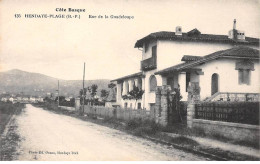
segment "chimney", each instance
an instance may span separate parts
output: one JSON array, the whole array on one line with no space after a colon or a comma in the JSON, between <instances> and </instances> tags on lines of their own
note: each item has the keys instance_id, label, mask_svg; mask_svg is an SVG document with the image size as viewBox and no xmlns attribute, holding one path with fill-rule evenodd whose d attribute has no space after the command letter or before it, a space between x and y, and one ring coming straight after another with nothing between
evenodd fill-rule
<instances>
[{"instance_id":1,"label":"chimney","mask_svg":"<svg viewBox=\"0 0 260 164\"><path fill-rule=\"evenodd\" d=\"M182 33L182 27L181 26L177 26L175 31L175 35L180 35L181 37Z\"/></svg>"},{"instance_id":2,"label":"chimney","mask_svg":"<svg viewBox=\"0 0 260 164\"><path fill-rule=\"evenodd\" d=\"M233 29L229 31L229 33L228 38L233 39L233 40L241 42L241 41L245 41L245 32L240 30L237 30L236 27L236 19L234 19L233 28Z\"/></svg>"},{"instance_id":3,"label":"chimney","mask_svg":"<svg viewBox=\"0 0 260 164\"><path fill-rule=\"evenodd\" d=\"M234 19L233 28L235 31L236 29L236 19Z\"/></svg>"}]
</instances>

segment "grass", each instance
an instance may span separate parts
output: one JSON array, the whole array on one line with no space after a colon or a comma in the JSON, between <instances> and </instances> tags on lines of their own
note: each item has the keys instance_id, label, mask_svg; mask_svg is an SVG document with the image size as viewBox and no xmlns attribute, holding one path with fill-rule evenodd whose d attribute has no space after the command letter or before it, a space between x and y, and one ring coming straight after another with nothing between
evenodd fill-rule
<instances>
[{"instance_id":1,"label":"grass","mask_svg":"<svg viewBox=\"0 0 260 164\"><path fill-rule=\"evenodd\" d=\"M12 116L12 115L17 114L19 114L22 110L24 108L24 104L20 104L20 103L13 104L10 102L0 102L0 134L2 134L4 130L6 125L9 121Z\"/></svg>"},{"instance_id":2,"label":"grass","mask_svg":"<svg viewBox=\"0 0 260 164\"><path fill-rule=\"evenodd\" d=\"M147 135L154 135L158 132L160 131L161 126L157 124L153 121L149 120L133 119L132 120L126 121L126 124L125 129L129 131L132 131L134 135L138 136Z\"/></svg>"},{"instance_id":3,"label":"grass","mask_svg":"<svg viewBox=\"0 0 260 164\"><path fill-rule=\"evenodd\" d=\"M245 146L250 147L252 147L256 149L260 150L260 141L259 140L256 142L252 142L246 141L240 140L242 141L236 141L232 142L233 144Z\"/></svg>"},{"instance_id":4,"label":"grass","mask_svg":"<svg viewBox=\"0 0 260 164\"><path fill-rule=\"evenodd\" d=\"M15 124L14 126L15 122L13 118L10 123L10 120L13 115L17 115L21 113L22 109L26 106L24 104L20 104L20 103L13 104L9 102L0 102L0 132L1 136L0 145L0 161L4 160L6 161L13 160L17 152L16 153L16 149L20 140L20 136L16 133L17 126ZM2 134L5 129L9 121L11 126L7 129L7 133L4 137Z\"/></svg>"},{"instance_id":5,"label":"grass","mask_svg":"<svg viewBox=\"0 0 260 164\"><path fill-rule=\"evenodd\" d=\"M184 136L177 136L179 137L175 137L171 139L171 142L176 144L187 145L191 146L192 147L197 146L200 144L195 141L191 139Z\"/></svg>"}]
</instances>

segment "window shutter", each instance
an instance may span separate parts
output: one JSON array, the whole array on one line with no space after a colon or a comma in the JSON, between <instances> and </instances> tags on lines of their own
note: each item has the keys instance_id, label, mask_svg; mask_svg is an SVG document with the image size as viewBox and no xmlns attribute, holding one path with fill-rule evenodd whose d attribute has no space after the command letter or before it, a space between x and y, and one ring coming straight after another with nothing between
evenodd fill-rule
<instances>
[{"instance_id":1,"label":"window shutter","mask_svg":"<svg viewBox=\"0 0 260 164\"><path fill-rule=\"evenodd\" d=\"M242 84L243 82L243 70L239 69L238 72L239 73L238 78L239 84Z\"/></svg>"},{"instance_id":2,"label":"window shutter","mask_svg":"<svg viewBox=\"0 0 260 164\"><path fill-rule=\"evenodd\" d=\"M153 64L156 65L157 63L157 46L153 46L152 48L152 52Z\"/></svg>"}]
</instances>

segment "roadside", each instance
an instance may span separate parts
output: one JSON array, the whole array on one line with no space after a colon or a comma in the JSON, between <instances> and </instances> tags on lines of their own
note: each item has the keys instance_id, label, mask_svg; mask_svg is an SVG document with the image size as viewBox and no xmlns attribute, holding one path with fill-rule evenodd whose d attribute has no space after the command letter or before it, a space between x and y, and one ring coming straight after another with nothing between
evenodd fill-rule
<instances>
[{"instance_id":1,"label":"roadside","mask_svg":"<svg viewBox=\"0 0 260 164\"><path fill-rule=\"evenodd\" d=\"M46 110L44 110L40 107L35 107L30 104L28 104L22 113L17 118L18 131L22 139L19 146L19 155L17 160L22 161L201 161L210 160L205 157L173 148L164 144L156 143L150 140L139 137L111 128L86 121L66 115L56 113Z\"/></svg>"},{"instance_id":2,"label":"roadside","mask_svg":"<svg viewBox=\"0 0 260 164\"><path fill-rule=\"evenodd\" d=\"M6 161L15 160L16 157L18 152L17 151L19 144L21 138L17 132L16 117L16 115L19 115L24 107L24 104L18 104L20 103L15 104L9 103L0 102L0 127L1 131L0 136L0 161Z\"/></svg>"},{"instance_id":3,"label":"roadside","mask_svg":"<svg viewBox=\"0 0 260 164\"><path fill-rule=\"evenodd\" d=\"M216 138L219 136L211 136L210 138L206 137L202 131L196 131L188 129L185 125L177 125L169 127L162 127L155 123L151 121L144 121L137 119L132 120L128 121L124 121L112 118L105 118L85 116L80 116L76 113L71 111L63 110L59 108L53 104L52 105L48 104L49 105L41 105L44 109L52 111L56 113L63 114L78 118L82 120L87 121L119 130L141 137L173 147L179 149L201 155L210 159L215 160L249 160L251 161L260 160L259 145L253 145L250 143L242 143L242 145L239 143L234 144L232 141L224 138Z\"/></svg>"}]
</instances>

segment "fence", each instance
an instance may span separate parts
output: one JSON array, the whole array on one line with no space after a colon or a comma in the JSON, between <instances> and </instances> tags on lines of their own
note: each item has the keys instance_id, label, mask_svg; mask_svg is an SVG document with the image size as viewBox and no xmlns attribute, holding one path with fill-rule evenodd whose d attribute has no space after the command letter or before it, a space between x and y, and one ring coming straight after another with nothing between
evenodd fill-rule
<instances>
[{"instance_id":1,"label":"fence","mask_svg":"<svg viewBox=\"0 0 260 164\"><path fill-rule=\"evenodd\" d=\"M195 107L195 118L197 119L201 119L218 121L229 122L246 124L259 125L259 102L201 102L200 104L196 104Z\"/></svg>"},{"instance_id":2,"label":"fence","mask_svg":"<svg viewBox=\"0 0 260 164\"><path fill-rule=\"evenodd\" d=\"M218 92L214 94L214 95L204 101L210 102L208 101L230 101L239 102L243 101L258 102L259 100L259 93L240 93L224 92Z\"/></svg>"},{"instance_id":3,"label":"fence","mask_svg":"<svg viewBox=\"0 0 260 164\"><path fill-rule=\"evenodd\" d=\"M58 106L62 109L64 109L70 111L75 111L76 110L75 107L63 106Z\"/></svg>"},{"instance_id":4,"label":"fence","mask_svg":"<svg viewBox=\"0 0 260 164\"><path fill-rule=\"evenodd\" d=\"M139 110L131 109L114 108L110 108L101 106L91 106L85 105L84 108L84 113L88 114L87 115L104 117L115 118L125 120L129 120L137 118L145 120L150 120L154 119L154 116L150 114L150 111L138 109Z\"/></svg>"}]
</instances>

